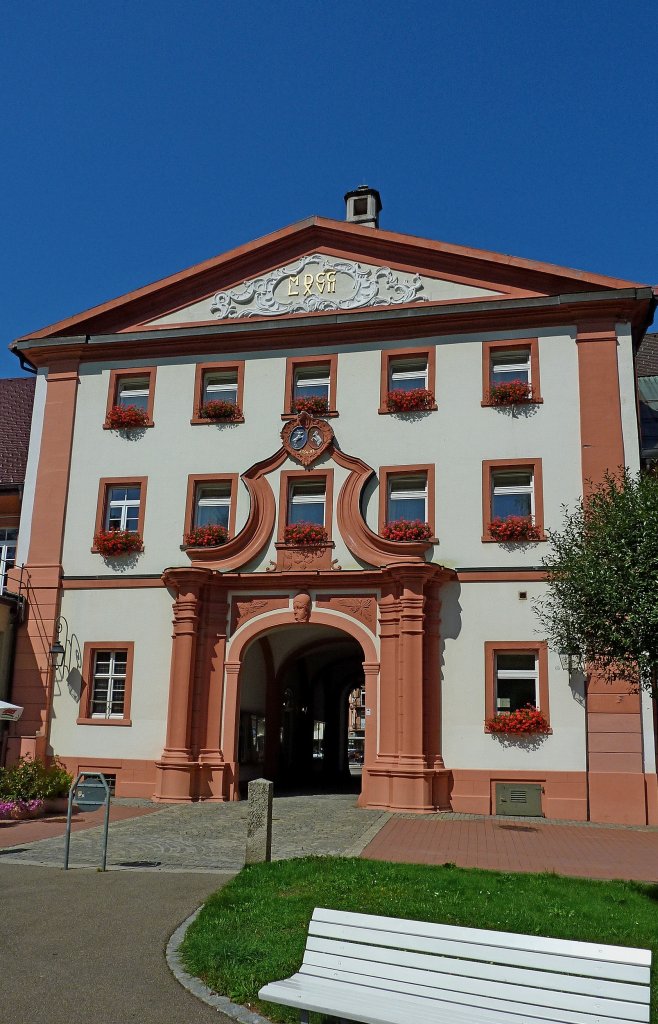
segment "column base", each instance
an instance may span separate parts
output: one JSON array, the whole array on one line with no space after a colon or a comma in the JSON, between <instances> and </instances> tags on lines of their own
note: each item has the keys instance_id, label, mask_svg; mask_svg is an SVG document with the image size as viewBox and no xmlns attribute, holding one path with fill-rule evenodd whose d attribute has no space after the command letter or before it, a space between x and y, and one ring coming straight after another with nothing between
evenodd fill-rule
<instances>
[{"instance_id":1,"label":"column base","mask_svg":"<svg viewBox=\"0 0 658 1024\"><path fill-rule=\"evenodd\" d=\"M214 802L226 802L228 798L226 791L227 779L227 766L224 762L220 751L202 750L199 755L198 780L198 798L203 801Z\"/></svg>"},{"instance_id":2,"label":"column base","mask_svg":"<svg viewBox=\"0 0 658 1024\"><path fill-rule=\"evenodd\" d=\"M156 773L156 784L153 798L154 802L191 802L195 797L196 776L198 769L197 763L189 761L171 762L162 760L155 763Z\"/></svg>"},{"instance_id":3,"label":"column base","mask_svg":"<svg viewBox=\"0 0 658 1024\"><path fill-rule=\"evenodd\" d=\"M435 810L434 795L434 778L435 772L431 769L394 764L382 765L364 768L363 774L362 791L358 804L362 806L400 812L428 813Z\"/></svg>"},{"instance_id":4,"label":"column base","mask_svg":"<svg viewBox=\"0 0 658 1024\"><path fill-rule=\"evenodd\" d=\"M590 820L593 822L632 825L647 825L647 797L644 774L628 772L589 772L588 780Z\"/></svg>"}]
</instances>

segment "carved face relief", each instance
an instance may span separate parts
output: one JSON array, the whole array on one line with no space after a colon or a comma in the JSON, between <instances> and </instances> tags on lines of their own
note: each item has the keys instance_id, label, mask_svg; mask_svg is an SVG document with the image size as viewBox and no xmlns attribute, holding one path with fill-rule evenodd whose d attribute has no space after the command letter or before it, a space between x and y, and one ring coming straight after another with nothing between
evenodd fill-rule
<instances>
[{"instance_id":1,"label":"carved face relief","mask_svg":"<svg viewBox=\"0 0 658 1024\"><path fill-rule=\"evenodd\" d=\"M312 604L310 595L305 592L300 592L293 598L293 614L295 622L305 623L310 620L311 610Z\"/></svg>"}]
</instances>

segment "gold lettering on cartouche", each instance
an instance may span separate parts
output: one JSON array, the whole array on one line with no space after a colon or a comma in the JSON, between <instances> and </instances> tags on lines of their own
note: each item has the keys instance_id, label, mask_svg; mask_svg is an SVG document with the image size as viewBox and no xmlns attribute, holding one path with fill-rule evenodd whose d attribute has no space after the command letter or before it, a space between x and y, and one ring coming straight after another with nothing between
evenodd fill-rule
<instances>
[{"instance_id":1,"label":"gold lettering on cartouche","mask_svg":"<svg viewBox=\"0 0 658 1024\"><path fill-rule=\"evenodd\" d=\"M325 273L322 271L317 273L316 278L316 285L320 294L323 294L325 286Z\"/></svg>"},{"instance_id":2,"label":"gold lettering on cartouche","mask_svg":"<svg viewBox=\"0 0 658 1024\"><path fill-rule=\"evenodd\" d=\"M336 271L327 271L326 276L326 280L328 287L328 293L335 293L335 287Z\"/></svg>"},{"instance_id":3,"label":"gold lettering on cartouche","mask_svg":"<svg viewBox=\"0 0 658 1024\"><path fill-rule=\"evenodd\" d=\"M336 289L336 271L330 270L326 271L320 271L316 274L308 273L303 276L303 297L310 297L312 294L314 284L319 294L324 294L325 290L328 294L334 294ZM288 297L297 297L300 295L299 288L299 279L300 275L291 275L288 279Z\"/></svg>"},{"instance_id":4,"label":"gold lettering on cartouche","mask_svg":"<svg viewBox=\"0 0 658 1024\"><path fill-rule=\"evenodd\" d=\"M299 276L291 276L288 280L288 296L299 296L298 285L299 287ZM298 290L293 291L293 286Z\"/></svg>"},{"instance_id":5,"label":"gold lettering on cartouche","mask_svg":"<svg viewBox=\"0 0 658 1024\"><path fill-rule=\"evenodd\" d=\"M314 275L308 273L304 275L304 297L311 295L311 289L314 282Z\"/></svg>"}]
</instances>

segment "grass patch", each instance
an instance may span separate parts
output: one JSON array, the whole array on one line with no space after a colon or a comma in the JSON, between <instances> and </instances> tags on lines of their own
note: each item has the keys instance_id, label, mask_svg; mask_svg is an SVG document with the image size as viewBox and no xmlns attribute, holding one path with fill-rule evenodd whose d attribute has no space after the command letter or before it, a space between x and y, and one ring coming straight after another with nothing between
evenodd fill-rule
<instances>
[{"instance_id":1,"label":"grass patch","mask_svg":"<svg viewBox=\"0 0 658 1024\"><path fill-rule=\"evenodd\" d=\"M297 1022L298 1011L257 1000L257 992L263 984L292 975L301 964L309 921L315 906L457 925L653 949L651 1022L658 1024L658 886L620 881L597 881L546 874L510 874L444 865L439 867L378 862L356 859L310 857L247 867L222 890L210 897L186 936L180 953L187 970L218 992L279 1022Z\"/></svg>"}]
</instances>

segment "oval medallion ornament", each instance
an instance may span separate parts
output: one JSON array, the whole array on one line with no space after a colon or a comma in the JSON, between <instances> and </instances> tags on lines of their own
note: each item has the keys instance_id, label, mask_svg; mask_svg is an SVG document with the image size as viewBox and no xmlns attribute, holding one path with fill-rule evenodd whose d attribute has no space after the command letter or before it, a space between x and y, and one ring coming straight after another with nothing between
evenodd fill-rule
<instances>
[{"instance_id":1,"label":"oval medallion ornament","mask_svg":"<svg viewBox=\"0 0 658 1024\"><path fill-rule=\"evenodd\" d=\"M307 412L302 412L293 420L287 422L281 433L283 444L289 455L305 466L312 464L330 447L334 438L333 430L327 422L321 419L313 419Z\"/></svg>"}]
</instances>

